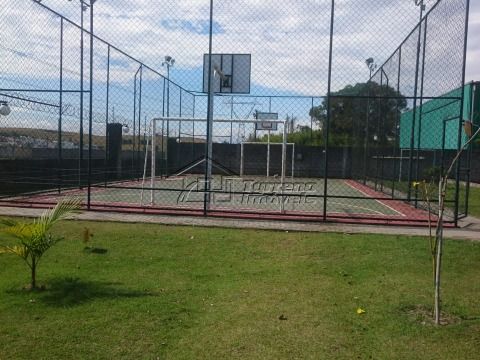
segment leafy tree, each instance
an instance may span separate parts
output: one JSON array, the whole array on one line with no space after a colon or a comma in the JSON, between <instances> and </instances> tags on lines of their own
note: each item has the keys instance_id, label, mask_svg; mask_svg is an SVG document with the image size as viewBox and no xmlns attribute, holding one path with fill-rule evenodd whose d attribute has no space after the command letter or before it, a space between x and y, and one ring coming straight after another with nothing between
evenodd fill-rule
<instances>
[{"instance_id":1,"label":"leafy tree","mask_svg":"<svg viewBox=\"0 0 480 360\"><path fill-rule=\"evenodd\" d=\"M19 244L12 246L0 246L0 254L5 253L14 254L23 259L31 271L31 289L36 289L36 275L39 262L47 250L48 250L64 238L53 236L50 232L51 229L57 222L78 209L81 204L81 199L72 198L62 200L52 209L45 211L40 218L30 222L11 220L0 220L0 224L4 226L0 230L4 233L12 236L18 240Z\"/></svg>"},{"instance_id":2,"label":"leafy tree","mask_svg":"<svg viewBox=\"0 0 480 360\"><path fill-rule=\"evenodd\" d=\"M331 114L329 132L329 143L333 145L350 145L363 142L367 133L367 113L368 115L368 133L371 140L375 135L379 144L386 145L391 138L395 136L396 130L396 123L400 116L402 110L407 109L407 102L404 96L390 86L379 84L375 82L359 83L353 85L348 85L344 88L331 94ZM312 108L308 114L315 119L320 129L326 129L328 102L327 96L320 105Z\"/></svg>"}]
</instances>

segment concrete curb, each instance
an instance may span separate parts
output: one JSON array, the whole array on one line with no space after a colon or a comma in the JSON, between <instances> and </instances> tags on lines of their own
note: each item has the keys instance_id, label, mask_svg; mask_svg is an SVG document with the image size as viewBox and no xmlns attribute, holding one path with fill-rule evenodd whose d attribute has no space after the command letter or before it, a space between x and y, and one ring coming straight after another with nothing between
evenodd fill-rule
<instances>
[{"instance_id":1,"label":"concrete curb","mask_svg":"<svg viewBox=\"0 0 480 360\"><path fill-rule=\"evenodd\" d=\"M267 230L294 231L313 232L330 232L360 234L370 233L371 234L376 234L416 236L426 236L428 233L428 229L419 227L405 227L361 225L326 223L306 223L291 221L282 221L250 220L195 217L181 216L152 215L138 214L129 214L109 212L92 212L84 211L71 218L77 220L123 222L124 223L139 223L192 226L212 227L235 228L245 228ZM453 229L445 229L444 234L446 238L462 240L480 241L480 220L471 217L463 220L459 228ZM43 213L44 209L21 208L7 207L0 207L0 216L9 217L36 217Z\"/></svg>"}]
</instances>

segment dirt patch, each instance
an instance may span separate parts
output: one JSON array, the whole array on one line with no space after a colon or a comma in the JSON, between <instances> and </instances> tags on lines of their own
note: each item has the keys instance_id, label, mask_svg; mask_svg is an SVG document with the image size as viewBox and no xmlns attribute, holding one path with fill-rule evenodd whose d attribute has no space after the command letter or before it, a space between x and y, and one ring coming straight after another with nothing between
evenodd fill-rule
<instances>
[{"instance_id":1,"label":"dirt patch","mask_svg":"<svg viewBox=\"0 0 480 360\"><path fill-rule=\"evenodd\" d=\"M413 305L415 306L410 306L403 309L404 313L413 321L425 326L435 325L433 313L433 308L422 305ZM449 325L453 325L459 323L462 319L458 316L442 311L440 318L440 325L444 326Z\"/></svg>"}]
</instances>

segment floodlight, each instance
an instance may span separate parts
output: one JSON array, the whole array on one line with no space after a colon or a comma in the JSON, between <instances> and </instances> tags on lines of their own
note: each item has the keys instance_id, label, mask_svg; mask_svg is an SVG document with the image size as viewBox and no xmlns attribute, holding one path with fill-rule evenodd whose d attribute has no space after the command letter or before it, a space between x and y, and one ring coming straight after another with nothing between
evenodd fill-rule
<instances>
[{"instance_id":1,"label":"floodlight","mask_svg":"<svg viewBox=\"0 0 480 360\"><path fill-rule=\"evenodd\" d=\"M415 5L417 6L421 6L421 10L424 11L426 9L426 5L424 4L424 0L414 0Z\"/></svg>"},{"instance_id":2,"label":"floodlight","mask_svg":"<svg viewBox=\"0 0 480 360\"><path fill-rule=\"evenodd\" d=\"M11 112L11 109L6 101L1 101L0 104L0 115L4 116L8 116Z\"/></svg>"},{"instance_id":3,"label":"floodlight","mask_svg":"<svg viewBox=\"0 0 480 360\"><path fill-rule=\"evenodd\" d=\"M366 59L365 62L370 72L370 76L377 68L377 64L375 63L373 58L371 57L370 57Z\"/></svg>"},{"instance_id":4,"label":"floodlight","mask_svg":"<svg viewBox=\"0 0 480 360\"><path fill-rule=\"evenodd\" d=\"M123 123L122 128L124 134L128 134L130 130L128 124L124 124Z\"/></svg>"},{"instance_id":5,"label":"floodlight","mask_svg":"<svg viewBox=\"0 0 480 360\"><path fill-rule=\"evenodd\" d=\"M168 55L167 54L164 58L165 60L162 64L162 66L167 66L167 70L169 70L170 67L174 66L175 60L175 59Z\"/></svg>"}]
</instances>

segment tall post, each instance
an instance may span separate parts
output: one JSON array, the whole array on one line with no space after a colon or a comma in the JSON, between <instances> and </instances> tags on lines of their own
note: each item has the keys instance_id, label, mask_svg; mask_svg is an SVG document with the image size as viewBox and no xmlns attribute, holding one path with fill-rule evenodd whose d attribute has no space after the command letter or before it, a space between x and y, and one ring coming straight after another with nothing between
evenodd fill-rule
<instances>
[{"instance_id":1,"label":"tall post","mask_svg":"<svg viewBox=\"0 0 480 360\"><path fill-rule=\"evenodd\" d=\"M209 60L208 69L209 73L208 82L208 94L207 123L206 160L204 192L204 215L206 216L210 207L211 193L210 195L212 176L212 169L213 125L214 87L213 89L214 82L214 78L212 62L212 51L213 29L213 0L210 0L209 39Z\"/></svg>"},{"instance_id":2,"label":"tall post","mask_svg":"<svg viewBox=\"0 0 480 360\"><path fill-rule=\"evenodd\" d=\"M369 79L367 85L367 100L366 123L365 133L364 146L364 160L363 158L364 166L364 177L363 181L364 185L365 185L367 181L368 165L368 144L370 133L369 135L370 119L370 90L372 74L372 69L369 65Z\"/></svg>"},{"instance_id":3,"label":"tall post","mask_svg":"<svg viewBox=\"0 0 480 360\"><path fill-rule=\"evenodd\" d=\"M382 126L380 134L383 135L379 138L382 140L379 144L383 147L386 147L387 143L387 139L385 125L385 121L386 115L381 112L380 113L382 117ZM385 156L385 152L386 148L382 148L382 157L381 168L380 173L381 183L380 187L382 193L383 192L384 184L384 170ZM382 65L381 69L382 73L382 93L386 93L383 89L383 77L385 77L385 79L386 83L385 83L387 91L390 87L390 82L389 78ZM383 99L382 102L384 101ZM381 106L380 109L382 108Z\"/></svg>"},{"instance_id":4,"label":"tall post","mask_svg":"<svg viewBox=\"0 0 480 360\"><path fill-rule=\"evenodd\" d=\"M467 49L468 27L469 16L470 0L467 0L466 4L465 23L464 43L463 56L462 79L461 102L460 107L460 111L458 131L458 140L457 138L458 145L457 149L462 149L462 137L463 117L465 94L465 85L466 63ZM461 161L460 157L456 165L455 174L455 207L454 218L455 226L459 225L458 224L459 210L459 201L460 183Z\"/></svg>"},{"instance_id":5,"label":"tall post","mask_svg":"<svg viewBox=\"0 0 480 360\"><path fill-rule=\"evenodd\" d=\"M241 178L244 174L244 144L242 141L240 144L240 176Z\"/></svg>"},{"instance_id":6,"label":"tall post","mask_svg":"<svg viewBox=\"0 0 480 360\"><path fill-rule=\"evenodd\" d=\"M180 87L180 92L179 99L180 103L179 110L179 118L180 116L179 125L179 133L178 140L179 144L181 142L182 130L182 119L181 121L182 113L182 93L183 89L181 88Z\"/></svg>"},{"instance_id":7,"label":"tall post","mask_svg":"<svg viewBox=\"0 0 480 360\"><path fill-rule=\"evenodd\" d=\"M111 48L108 44L107 61L107 76L106 99L106 105L105 136L105 158L104 167L105 175L104 184L106 188L109 174L108 163L108 159L109 155L108 150L109 143L108 138L108 134L109 112L109 108L110 86L110 64Z\"/></svg>"},{"instance_id":8,"label":"tall post","mask_svg":"<svg viewBox=\"0 0 480 360\"><path fill-rule=\"evenodd\" d=\"M152 136L151 143L151 204L154 205L155 203L154 191L155 191L156 169L156 121L157 120L153 119L151 125L151 138ZM162 136L163 138L163 134L162 132Z\"/></svg>"},{"instance_id":9,"label":"tall post","mask_svg":"<svg viewBox=\"0 0 480 360\"><path fill-rule=\"evenodd\" d=\"M169 109L170 101L170 69L170 65L167 65L167 81L168 79L167 86L167 117L171 116L170 115Z\"/></svg>"},{"instance_id":10,"label":"tall post","mask_svg":"<svg viewBox=\"0 0 480 360\"><path fill-rule=\"evenodd\" d=\"M292 149L291 166L291 177L293 180L294 176L295 162L295 143L292 143Z\"/></svg>"},{"instance_id":11,"label":"tall post","mask_svg":"<svg viewBox=\"0 0 480 360\"><path fill-rule=\"evenodd\" d=\"M137 178L138 180L138 175L140 172L140 168L139 167L140 163L139 159L140 151L141 126L141 121L142 103L142 99L143 77L143 63L140 68L140 73L139 92L139 96L138 113L138 117L137 136L138 134L137 141L136 160L136 164ZM136 136L135 133L134 131L134 136Z\"/></svg>"},{"instance_id":12,"label":"tall post","mask_svg":"<svg viewBox=\"0 0 480 360\"><path fill-rule=\"evenodd\" d=\"M468 216L470 187L471 175L471 162L473 150L473 145L468 150L467 167L468 171L466 184L465 205L465 216ZM473 80L470 84L470 93L471 105L470 114L469 118L472 123L472 125L476 125L476 120L475 111L477 104L477 89L478 83L474 83Z\"/></svg>"},{"instance_id":13,"label":"tall post","mask_svg":"<svg viewBox=\"0 0 480 360\"><path fill-rule=\"evenodd\" d=\"M335 0L331 0L331 10L330 29L329 52L328 78L327 93L327 115L326 119L325 142L324 172L323 207L323 220L326 221L327 217L327 207L328 185L328 159L329 161L328 153L329 131L330 126L331 114L331 89L332 67L333 43L334 22L335 6Z\"/></svg>"},{"instance_id":14,"label":"tall post","mask_svg":"<svg viewBox=\"0 0 480 360\"><path fill-rule=\"evenodd\" d=\"M233 119L233 104L234 100L233 96L231 96L230 111L230 119L234 120ZM230 124L230 144L234 143L233 142L233 121L231 121Z\"/></svg>"},{"instance_id":15,"label":"tall post","mask_svg":"<svg viewBox=\"0 0 480 360\"><path fill-rule=\"evenodd\" d=\"M78 175L79 187L82 188L82 178L83 156L83 151L84 143L83 145L84 129L84 91L84 16L85 6L81 0L80 3L81 20L80 53L80 113L79 144L79 152Z\"/></svg>"},{"instance_id":16,"label":"tall post","mask_svg":"<svg viewBox=\"0 0 480 360\"><path fill-rule=\"evenodd\" d=\"M271 131L269 130L268 129L267 138L267 169L266 176L269 177L270 171L269 173L270 167L270 135Z\"/></svg>"},{"instance_id":17,"label":"tall post","mask_svg":"<svg viewBox=\"0 0 480 360\"><path fill-rule=\"evenodd\" d=\"M281 197L280 199L281 211L283 214L285 210L284 207L285 203L284 196L286 165L286 153L287 141L288 131L287 127L288 123L288 119L284 123L283 135L282 144L282 148L281 179Z\"/></svg>"},{"instance_id":18,"label":"tall post","mask_svg":"<svg viewBox=\"0 0 480 360\"><path fill-rule=\"evenodd\" d=\"M94 38L93 34L94 28L93 19L94 21L94 16L93 7L95 0L90 0L90 64L89 105L89 131L88 162L88 189L87 204L87 208L90 209L91 205L91 188L92 178L92 143L93 135L92 137L93 123L93 70Z\"/></svg>"},{"instance_id":19,"label":"tall post","mask_svg":"<svg viewBox=\"0 0 480 360\"><path fill-rule=\"evenodd\" d=\"M192 150L193 158L195 158L195 113L196 99L196 95L193 95L193 104L192 119L193 117L192 126Z\"/></svg>"},{"instance_id":20,"label":"tall post","mask_svg":"<svg viewBox=\"0 0 480 360\"><path fill-rule=\"evenodd\" d=\"M57 171L58 183L58 191L60 194L62 187L62 128L63 106L63 59L64 37L64 23L63 18L61 18L60 43L60 81L59 104L59 112L57 141L58 151Z\"/></svg>"},{"instance_id":21,"label":"tall post","mask_svg":"<svg viewBox=\"0 0 480 360\"><path fill-rule=\"evenodd\" d=\"M133 129L131 147L132 145L131 157L132 155L131 162L131 168L131 170L130 168L132 180L134 176L134 163L135 145L136 117L137 92L137 76L139 72L141 67L140 66L134 76L134 92L133 117Z\"/></svg>"},{"instance_id":22,"label":"tall post","mask_svg":"<svg viewBox=\"0 0 480 360\"><path fill-rule=\"evenodd\" d=\"M420 94L419 115L418 132L417 143L416 156L417 160L416 163L415 178L417 179L419 178L420 158L421 141L422 133L423 108L424 81L425 67L426 45L427 36L428 20L427 16L425 19L423 43L422 60L422 65L420 85ZM418 205L418 187L415 187L415 207L419 206Z\"/></svg>"},{"instance_id":23,"label":"tall post","mask_svg":"<svg viewBox=\"0 0 480 360\"><path fill-rule=\"evenodd\" d=\"M395 172L397 168L396 164L397 148L400 138L400 119L399 100L397 97L396 113L395 136L395 141L393 155L394 161L392 183L392 190L391 194L393 199L395 193L395 186L396 174ZM399 56L397 74L397 86L396 88L397 92L397 96L400 96L400 88L401 66L402 52L400 46L399 51ZM400 167L399 176L401 176L401 169L402 157L403 153L400 149ZM400 148L402 145L400 142ZM399 177L399 183L401 180Z\"/></svg>"},{"instance_id":24,"label":"tall post","mask_svg":"<svg viewBox=\"0 0 480 360\"><path fill-rule=\"evenodd\" d=\"M167 139L166 146L166 153L164 152L162 157L165 161L165 173L167 177L169 176L168 157L168 150L169 136L170 132L169 130L170 124L168 119L170 116L170 110L169 112L170 106L170 64L167 64L167 99L166 110L167 114L166 133L167 134L166 141Z\"/></svg>"},{"instance_id":25,"label":"tall post","mask_svg":"<svg viewBox=\"0 0 480 360\"><path fill-rule=\"evenodd\" d=\"M410 153L408 173L408 184L407 201L411 201L412 184L413 176L413 153L415 146L415 131L417 111L418 80L419 73L420 59L421 42L422 26L422 18L424 6L424 2L425 1L421 0L419 4L420 10L418 29L417 51L416 58L415 76L414 87L414 98L412 114L412 124L410 138Z\"/></svg>"},{"instance_id":26,"label":"tall post","mask_svg":"<svg viewBox=\"0 0 480 360\"><path fill-rule=\"evenodd\" d=\"M313 140L313 113L314 103L314 99L312 96L311 101L311 105L310 126L310 140L312 146L313 144L312 145Z\"/></svg>"}]
</instances>

